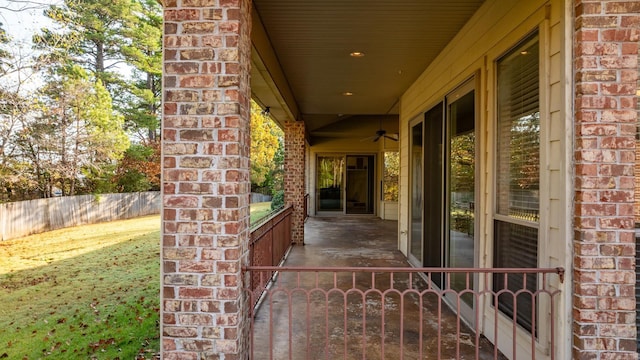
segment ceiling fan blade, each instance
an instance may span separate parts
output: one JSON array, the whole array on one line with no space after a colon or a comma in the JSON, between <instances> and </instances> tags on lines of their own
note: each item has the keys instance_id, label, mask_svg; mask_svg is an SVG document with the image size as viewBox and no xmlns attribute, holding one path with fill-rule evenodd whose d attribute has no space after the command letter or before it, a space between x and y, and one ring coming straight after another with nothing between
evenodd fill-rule
<instances>
[{"instance_id":1,"label":"ceiling fan blade","mask_svg":"<svg viewBox=\"0 0 640 360\"><path fill-rule=\"evenodd\" d=\"M374 142L376 142L382 137L379 135L375 137L373 141Z\"/></svg>"},{"instance_id":2,"label":"ceiling fan blade","mask_svg":"<svg viewBox=\"0 0 640 360\"><path fill-rule=\"evenodd\" d=\"M360 139L361 142L369 141L374 140L377 136L378 135L375 135L371 136Z\"/></svg>"},{"instance_id":3,"label":"ceiling fan blade","mask_svg":"<svg viewBox=\"0 0 640 360\"><path fill-rule=\"evenodd\" d=\"M395 141L399 141L397 140L399 139L394 136L384 135L385 138Z\"/></svg>"}]
</instances>

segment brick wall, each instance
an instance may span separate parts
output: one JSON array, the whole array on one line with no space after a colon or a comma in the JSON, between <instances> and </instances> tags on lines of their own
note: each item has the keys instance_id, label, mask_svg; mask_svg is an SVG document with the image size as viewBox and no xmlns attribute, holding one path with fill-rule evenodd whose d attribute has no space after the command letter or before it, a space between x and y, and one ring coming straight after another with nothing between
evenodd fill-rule
<instances>
[{"instance_id":1,"label":"brick wall","mask_svg":"<svg viewBox=\"0 0 640 360\"><path fill-rule=\"evenodd\" d=\"M640 225L640 141L636 140L636 150L635 152L636 160L634 172L635 178L635 192L634 199L635 197L634 213L635 223Z\"/></svg>"},{"instance_id":2,"label":"brick wall","mask_svg":"<svg viewBox=\"0 0 640 360\"><path fill-rule=\"evenodd\" d=\"M290 204L294 206L294 211L292 217L292 240L296 243L303 244L304 240L304 206L305 184L305 126L303 121L295 121L285 123L285 173L284 177L285 203Z\"/></svg>"},{"instance_id":3,"label":"brick wall","mask_svg":"<svg viewBox=\"0 0 640 360\"><path fill-rule=\"evenodd\" d=\"M249 201L250 185L249 181L250 19L250 0L164 0L164 108L162 128L163 158L162 270L161 318L162 354L164 359L241 359L247 354L246 300L241 290L241 266L245 263L248 249Z\"/></svg>"},{"instance_id":4,"label":"brick wall","mask_svg":"<svg viewBox=\"0 0 640 360\"><path fill-rule=\"evenodd\" d=\"M638 34L640 3L636 1L583 1L575 0L574 68L575 90L575 187L573 328L574 334L573 359L636 359L634 239L634 174L636 119L636 97Z\"/></svg>"}]
</instances>

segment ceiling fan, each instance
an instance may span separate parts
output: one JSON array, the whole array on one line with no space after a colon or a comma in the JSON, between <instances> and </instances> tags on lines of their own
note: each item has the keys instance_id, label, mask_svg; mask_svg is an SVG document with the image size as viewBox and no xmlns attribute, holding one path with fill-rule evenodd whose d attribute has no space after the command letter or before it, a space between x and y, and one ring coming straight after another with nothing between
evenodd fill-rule
<instances>
[{"instance_id":1,"label":"ceiling fan","mask_svg":"<svg viewBox=\"0 0 640 360\"><path fill-rule=\"evenodd\" d=\"M398 141L397 137L390 134L387 134L386 130L382 129L380 129L375 132L375 135L361 139L361 141L365 141L372 140L373 142L377 142L380 138L385 138L389 139L393 141Z\"/></svg>"},{"instance_id":2,"label":"ceiling fan","mask_svg":"<svg viewBox=\"0 0 640 360\"><path fill-rule=\"evenodd\" d=\"M373 142L376 142L382 138L386 138L391 140L394 141L398 141L398 139L397 134L387 134L387 132L383 127L383 119L379 117L379 130L377 130L373 136L367 137L360 141L364 141L373 140Z\"/></svg>"}]
</instances>

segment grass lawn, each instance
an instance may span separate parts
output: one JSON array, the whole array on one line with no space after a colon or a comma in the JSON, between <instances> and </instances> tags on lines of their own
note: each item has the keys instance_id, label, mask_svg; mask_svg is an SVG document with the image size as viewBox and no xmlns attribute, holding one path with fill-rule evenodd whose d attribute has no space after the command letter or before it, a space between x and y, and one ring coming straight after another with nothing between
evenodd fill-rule
<instances>
[{"instance_id":1,"label":"grass lawn","mask_svg":"<svg viewBox=\"0 0 640 360\"><path fill-rule=\"evenodd\" d=\"M159 215L141 218L58 230L0 243L0 346L0 359L151 359L159 350Z\"/></svg>"},{"instance_id":2,"label":"grass lawn","mask_svg":"<svg viewBox=\"0 0 640 360\"><path fill-rule=\"evenodd\" d=\"M257 220L265 216L271 212L270 206L272 202L263 202L259 203L256 203L250 204L250 223L252 224Z\"/></svg>"}]
</instances>

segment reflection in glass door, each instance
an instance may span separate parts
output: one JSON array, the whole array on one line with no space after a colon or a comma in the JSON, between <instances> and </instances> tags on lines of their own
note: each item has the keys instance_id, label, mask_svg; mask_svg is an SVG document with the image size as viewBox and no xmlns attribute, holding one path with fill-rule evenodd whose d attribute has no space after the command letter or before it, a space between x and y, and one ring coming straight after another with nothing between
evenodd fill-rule
<instances>
[{"instance_id":1,"label":"reflection in glass door","mask_svg":"<svg viewBox=\"0 0 640 360\"><path fill-rule=\"evenodd\" d=\"M346 158L347 165L346 180L346 214L373 214L374 210L374 206L373 197L374 193L373 189L374 185L374 155L348 155Z\"/></svg>"},{"instance_id":2,"label":"reflection in glass door","mask_svg":"<svg viewBox=\"0 0 640 360\"><path fill-rule=\"evenodd\" d=\"M471 83L447 97L449 103L448 110L448 125L449 149L447 199L448 224L447 239L447 266L458 268L473 268L475 264L475 239L474 234L475 206L475 120L474 91ZM451 275L451 288L459 292L465 289L474 289L474 278L461 273ZM469 307L473 308L473 295L465 294L461 298Z\"/></svg>"},{"instance_id":3,"label":"reflection in glass door","mask_svg":"<svg viewBox=\"0 0 640 360\"><path fill-rule=\"evenodd\" d=\"M317 181L316 185L317 191L316 195L317 201L317 211L343 211L344 174L345 160L344 156L318 156L317 161Z\"/></svg>"},{"instance_id":4,"label":"reflection in glass door","mask_svg":"<svg viewBox=\"0 0 640 360\"><path fill-rule=\"evenodd\" d=\"M444 172L443 165L443 158L444 102L441 102L425 113L424 120L424 157L425 161L424 182L424 193L425 197L424 212L424 247L423 266L428 267L443 267L443 247L442 242L443 228L443 176ZM432 279L438 287L442 286L440 274L434 274Z\"/></svg>"},{"instance_id":5,"label":"reflection in glass door","mask_svg":"<svg viewBox=\"0 0 640 360\"><path fill-rule=\"evenodd\" d=\"M423 266L422 261L422 255L423 239L422 234L423 228L422 224L423 208L423 191L422 193L423 185L422 177L423 175L422 159L423 149L423 136L422 132L423 123L420 122L411 128L411 142L410 171L411 181L410 185L411 189L410 226L410 243L409 252L415 260L417 266Z\"/></svg>"}]
</instances>

